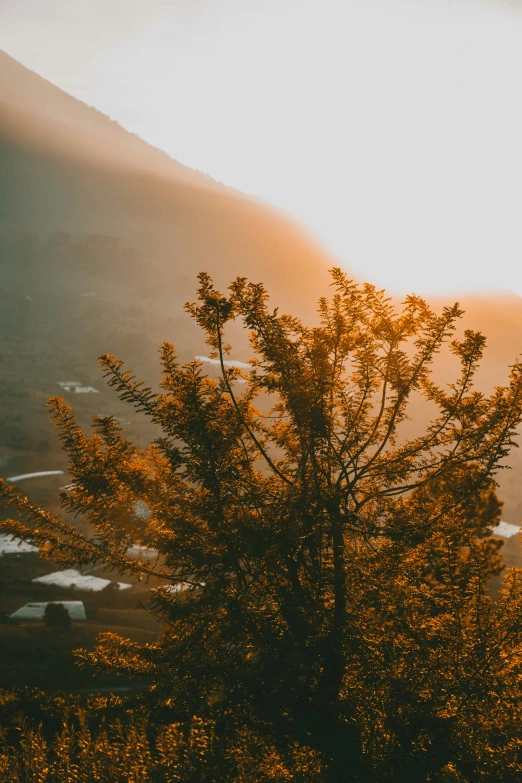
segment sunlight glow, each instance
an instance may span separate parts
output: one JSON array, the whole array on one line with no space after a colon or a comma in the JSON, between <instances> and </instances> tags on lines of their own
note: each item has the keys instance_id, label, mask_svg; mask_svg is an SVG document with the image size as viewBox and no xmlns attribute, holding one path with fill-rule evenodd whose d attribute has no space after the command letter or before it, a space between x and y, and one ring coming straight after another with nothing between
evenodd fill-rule
<instances>
[{"instance_id":1,"label":"sunlight glow","mask_svg":"<svg viewBox=\"0 0 522 783\"><path fill-rule=\"evenodd\" d=\"M232 186L277 204L301 220L344 266L371 281L396 291L445 292L463 289L504 288L522 294L522 104L519 98L522 69L522 3L506 0L252 0L152 2L77 2L74 13L68 0L48 0L44 10L36 0L9 0L5 5L0 45L23 63L186 164ZM33 13L34 25L24 23Z\"/></svg>"}]
</instances>

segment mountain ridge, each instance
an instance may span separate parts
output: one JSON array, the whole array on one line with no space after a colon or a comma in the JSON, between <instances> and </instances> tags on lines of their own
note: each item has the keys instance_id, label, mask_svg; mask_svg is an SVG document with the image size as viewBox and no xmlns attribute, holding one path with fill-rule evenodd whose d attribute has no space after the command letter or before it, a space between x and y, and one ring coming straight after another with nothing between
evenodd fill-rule
<instances>
[{"instance_id":1,"label":"mountain ridge","mask_svg":"<svg viewBox=\"0 0 522 783\"><path fill-rule=\"evenodd\" d=\"M201 180L200 184L212 184L225 187L203 172L198 172L184 165L136 134L126 129L119 123L93 106L87 104L34 72L13 58L4 51L0 49L0 104L5 112L10 112L20 123L29 116L38 116L52 125L63 126L70 131L89 133L99 142L106 141L128 152L134 152L145 157L149 165L166 167L169 174L191 176L196 180Z\"/></svg>"}]
</instances>

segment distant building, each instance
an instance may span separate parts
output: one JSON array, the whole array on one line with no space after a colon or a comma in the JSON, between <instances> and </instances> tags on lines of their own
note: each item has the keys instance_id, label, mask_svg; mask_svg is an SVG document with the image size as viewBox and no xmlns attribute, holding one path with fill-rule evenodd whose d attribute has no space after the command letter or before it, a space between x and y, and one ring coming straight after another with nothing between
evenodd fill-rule
<instances>
[{"instance_id":1,"label":"distant building","mask_svg":"<svg viewBox=\"0 0 522 783\"><path fill-rule=\"evenodd\" d=\"M67 570L47 574L33 579L32 582L37 584L60 587L68 589L74 589L92 592L98 592L102 590L110 584L111 580L106 579L89 575L84 575L75 569L65 569ZM120 582L115 582L119 589L123 590L131 588L131 584Z\"/></svg>"},{"instance_id":2,"label":"distant building","mask_svg":"<svg viewBox=\"0 0 522 783\"><path fill-rule=\"evenodd\" d=\"M501 521L498 526L494 527L492 530L493 535L499 536L507 539L511 537L520 533L520 527L511 524L503 521Z\"/></svg>"},{"instance_id":3,"label":"distant building","mask_svg":"<svg viewBox=\"0 0 522 783\"><path fill-rule=\"evenodd\" d=\"M66 392L79 393L99 393L99 391L91 386L83 386L80 382L76 381L61 381L56 383Z\"/></svg>"},{"instance_id":4,"label":"distant building","mask_svg":"<svg viewBox=\"0 0 522 783\"><path fill-rule=\"evenodd\" d=\"M23 541L10 534L0 534L0 557L7 556L16 556L32 554L32 555L39 554L39 549L38 547Z\"/></svg>"},{"instance_id":5,"label":"distant building","mask_svg":"<svg viewBox=\"0 0 522 783\"><path fill-rule=\"evenodd\" d=\"M82 601L54 601L52 602L34 602L28 603L23 606L10 615L11 620L38 621L43 621L46 608L50 603L61 603L67 611L72 621L86 621L86 614L84 605Z\"/></svg>"},{"instance_id":6,"label":"distant building","mask_svg":"<svg viewBox=\"0 0 522 783\"><path fill-rule=\"evenodd\" d=\"M127 554L133 557L138 558L142 560L152 560L158 558L159 554L158 550L142 545L135 544L127 549Z\"/></svg>"}]
</instances>

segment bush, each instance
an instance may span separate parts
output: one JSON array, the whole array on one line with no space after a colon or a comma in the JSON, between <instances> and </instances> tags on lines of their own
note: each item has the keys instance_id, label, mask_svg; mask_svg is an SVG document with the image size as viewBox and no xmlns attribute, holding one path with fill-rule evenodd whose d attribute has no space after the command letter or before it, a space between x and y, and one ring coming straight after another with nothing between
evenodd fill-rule
<instances>
[{"instance_id":1,"label":"bush","mask_svg":"<svg viewBox=\"0 0 522 783\"><path fill-rule=\"evenodd\" d=\"M69 628L71 625L71 618L65 606L61 603L48 603L45 610L44 617L44 621L45 625L51 628Z\"/></svg>"}]
</instances>

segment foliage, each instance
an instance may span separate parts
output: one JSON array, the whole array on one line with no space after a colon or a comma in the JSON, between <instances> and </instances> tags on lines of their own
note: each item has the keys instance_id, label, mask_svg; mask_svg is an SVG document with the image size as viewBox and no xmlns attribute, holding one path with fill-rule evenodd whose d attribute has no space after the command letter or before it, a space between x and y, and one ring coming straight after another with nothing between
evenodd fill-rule
<instances>
[{"instance_id":1,"label":"foliage","mask_svg":"<svg viewBox=\"0 0 522 783\"><path fill-rule=\"evenodd\" d=\"M169 342L162 346L162 393L146 388L112 355L99 359L110 386L162 429L162 435L145 451L128 441L114 417L94 418L92 437L79 427L64 400L54 397L49 405L69 460L75 486L62 496L63 509L80 517L82 526L59 519L3 484L2 496L17 509L20 518L6 523L11 532L38 542L45 554L64 564L107 563L119 572L163 579L156 593L156 611L163 617L162 634L156 643L140 646L107 632L96 649L78 656L99 669L151 679L150 703L174 709L182 721L211 721L222 764L220 780L262 780L256 757L266 758L272 779L343 781L516 781L521 775L522 580L519 570L509 570L497 601L488 596L488 579L502 568L498 547L488 536L500 513L493 480L514 441L521 417L522 365L513 364L509 385L487 397L472 385L486 342L482 335L468 330L457 340L458 304L436 314L421 298L409 295L398 313L382 292L350 282L340 270L333 270L334 297L319 300L320 323L312 328L268 308L265 289L239 278L223 296L202 273L197 303L186 306L203 331L222 372L218 380L207 377L197 361L180 366ZM237 318L249 329L254 357L249 374L231 365L224 328ZM446 345L461 367L456 381L444 388L433 381L433 362ZM421 402L432 419L412 437L406 434L408 415ZM129 547L136 543L158 551L156 561L130 556ZM134 513L137 502L147 505L151 517ZM189 589L170 589L181 582Z\"/></svg>"},{"instance_id":2,"label":"foliage","mask_svg":"<svg viewBox=\"0 0 522 783\"><path fill-rule=\"evenodd\" d=\"M119 697L78 697L50 696L38 691L0 692L0 773L3 779L15 783L120 783L154 781L161 783L209 783L223 779L225 765L234 772L225 779L238 783L256 780L260 783L293 780L309 783L320 780L317 765L299 748L290 749L286 759L274 750L260 745L252 735L245 731L243 735L243 746L233 748L228 763L216 739L214 721L195 717L181 723L170 718L158 722L158 717L137 702Z\"/></svg>"},{"instance_id":3,"label":"foliage","mask_svg":"<svg viewBox=\"0 0 522 783\"><path fill-rule=\"evenodd\" d=\"M211 763L212 725L196 718L183 726L178 723L165 724L158 729L151 726L146 713L93 702L82 704L70 699L46 698L46 705L59 721L51 735L43 725L20 713L12 717L1 737L0 772L2 779L15 783L105 783L159 781L166 783L201 781L207 779L203 768ZM32 706L30 700L25 700L25 707Z\"/></svg>"},{"instance_id":4,"label":"foliage","mask_svg":"<svg viewBox=\"0 0 522 783\"><path fill-rule=\"evenodd\" d=\"M44 623L51 628L69 628L71 624L71 619L68 611L62 603L56 603L52 602L47 604L44 614Z\"/></svg>"}]
</instances>

